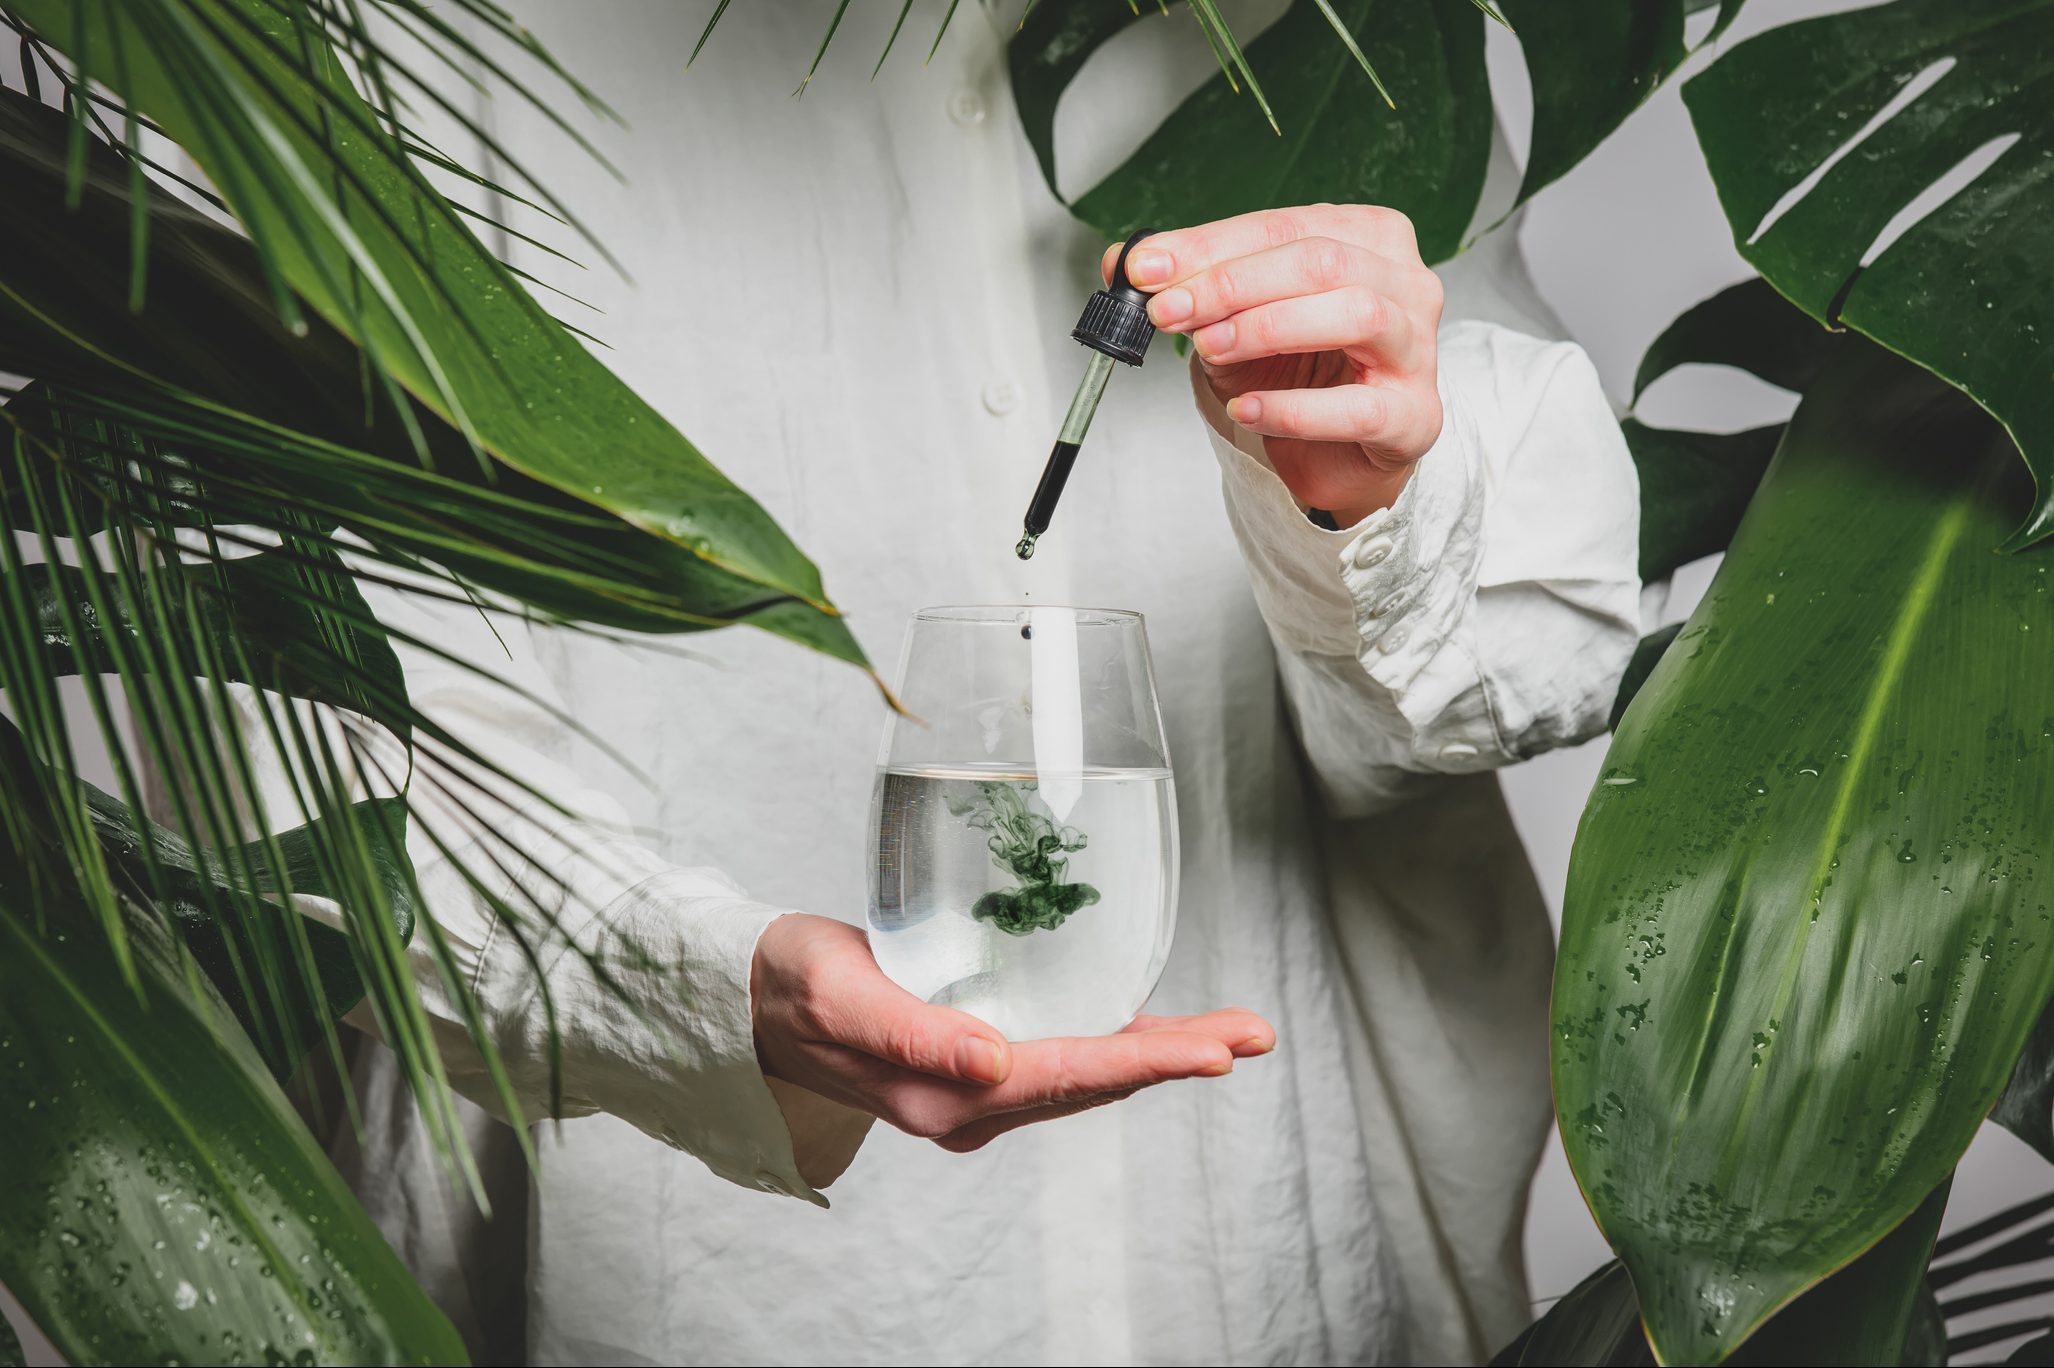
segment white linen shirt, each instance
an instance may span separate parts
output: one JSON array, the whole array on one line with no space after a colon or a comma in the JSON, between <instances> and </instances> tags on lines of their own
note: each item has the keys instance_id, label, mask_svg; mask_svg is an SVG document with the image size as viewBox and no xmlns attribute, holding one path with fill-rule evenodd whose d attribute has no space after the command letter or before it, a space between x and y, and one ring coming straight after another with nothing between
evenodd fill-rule
<instances>
[{"instance_id":1,"label":"white linen shirt","mask_svg":"<svg viewBox=\"0 0 2054 1368\"><path fill-rule=\"evenodd\" d=\"M1052 530L1026 566L1009 549L1082 353L1066 338L1101 245L1047 194L1010 112L999 27L960 20L925 72L902 50L873 85L862 79L890 16L858 6L802 102L788 98L827 17L816 6L737 7L688 77L680 74L706 6L529 4L521 17L642 131L605 140L632 188L621 188L568 149L535 157L547 182L586 211L637 282L585 278L611 364L758 497L816 559L872 658L890 660L909 612L930 602L1085 602L1145 611L1175 768L1184 860L1178 941L1151 1011L1245 1005L1278 1025L1280 1049L1221 1080L1156 1089L1113 1108L1017 1133L965 1158L880 1129L825 1201L800 1172L846 1161L862 1129L830 1105L768 1088L755 1060L747 978L756 937L789 908L861 920L867 810L881 706L862 674L754 633L685 638L693 659L500 621L505 651L479 617L378 597L380 615L513 677L523 696L416 653L404 657L416 704L583 816L572 823L540 806L417 821L409 843L433 909L477 993L530 1118L547 1113L547 1070L532 969L422 829L525 853L508 871L584 950L636 949L636 1003L622 1006L561 943L545 956L562 1039L566 1114L610 1116L541 1129L526 1261L528 1349L536 1362L1410 1362L1485 1358L1527 1319L1520 1237L1526 1187L1548 1120L1545 1007L1552 952L1545 910L1490 769L1598 733L1637 635L1637 483L1609 405L1579 348L1526 335L1552 330L1506 230L1446 268L1442 433L1396 504L1341 532L1320 529L1206 394L1197 407L1165 343L1145 370L1117 377ZM371 1107L381 1123L342 1159L375 1216L477 1343L501 1291L478 1288L478 1242L505 1244L458 1203L425 1203L427 1156L403 1108ZM484 1082L420 947L416 951L457 1087L483 1102ZM550 147L540 116L502 99L493 116L513 146ZM640 787L545 706L556 699L654 781ZM1211 60L1161 28L1159 60Z\"/></svg>"}]
</instances>

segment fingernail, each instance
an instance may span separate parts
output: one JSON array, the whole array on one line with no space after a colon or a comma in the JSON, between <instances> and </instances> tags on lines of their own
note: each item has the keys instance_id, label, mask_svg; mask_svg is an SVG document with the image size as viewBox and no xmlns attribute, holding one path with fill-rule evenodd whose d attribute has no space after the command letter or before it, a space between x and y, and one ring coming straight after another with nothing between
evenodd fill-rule
<instances>
[{"instance_id":1,"label":"fingernail","mask_svg":"<svg viewBox=\"0 0 2054 1368\"><path fill-rule=\"evenodd\" d=\"M974 1081L992 1084L1000 1082L1004 1076L1003 1055L998 1045L987 1039L973 1036L964 1038L957 1047L956 1064L959 1074Z\"/></svg>"},{"instance_id":2,"label":"fingernail","mask_svg":"<svg viewBox=\"0 0 2054 1368\"><path fill-rule=\"evenodd\" d=\"M1232 320L1223 320L1200 329L1192 335L1192 340L1202 359L1213 359L1231 350L1236 340L1236 328Z\"/></svg>"},{"instance_id":3,"label":"fingernail","mask_svg":"<svg viewBox=\"0 0 2054 1368\"><path fill-rule=\"evenodd\" d=\"M1260 399L1253 396L1241 396L1229 402L1227 408L1230 418L1245 427L1261 420L1262 406Z\"/></svg>"},{"instance_id":4,"label":"fingernail","mask_svg":"<svg viewBox=\"0 0 2054 1368\"><path fill-rule=\"evenodd\" d=\"M1148 306L1148 312L1158 327L1172 327L1189 317L1193 311L1194 301L1189 291L1180 286L1165 291L1155 297Z\"/></svg>"},{"instance_id":5,"label":"fingernail","mask_svg":"<svg viewBox=\"0 0 2054 1368\"><path fill-rule=\"evenodd\" d=\"M1274 1041L1258 1037L1250 1037L1235 1047L1235 1052L1238 1057L1250 1057L1266 1054L1274 1048Z\"/></svg>"},{"instance_id":6,"label":"fingernail","mask_svg":"<svg viewBox=\"0 0 2054 1368\"><path fill-rule=\"evenodd\" d=\"M1130 281L1138 285L1161 282L1169 277L1172 261L1166 252L1144 249L1130 252L1127 259L1127 275Z\"/></svg>"},{"instance_id":7,"label":"fingernail","mask_svg":"<svg viewBox=\"0 0 2054 1368\"><path fill-rule=\"evenodd\" d=\"M1199 1071L1200 1076L1213 1077L1223 1076L1232 1072L1234 1067L1233 1060L1231 1058Z\"/></svg>"}]
</instances>

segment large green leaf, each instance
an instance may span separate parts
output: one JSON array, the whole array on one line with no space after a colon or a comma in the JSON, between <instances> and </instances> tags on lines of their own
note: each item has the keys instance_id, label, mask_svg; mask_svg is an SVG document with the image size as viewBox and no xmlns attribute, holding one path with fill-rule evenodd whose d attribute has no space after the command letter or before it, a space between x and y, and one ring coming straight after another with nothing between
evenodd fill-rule
<instances>
[{"instance_id":1,"label":"large green leaf","mask_svg":"<svg viewBox=\"0 0 2054 1368\"><path fill-rule=\"evenodd\" d=\"M1683 565L1727 547L1782 435L1781 423L1731 434L1654 428L1629 415L1621 424L1637 468L1641 491L1640 575L1649 581L1665 578ZM1636 374L1633 396L1636 403L1653 383L1682 365L1701 364L1734 367L1796 394L1805 391L1835 350L1836 337L1776 295L1762 280L1752 279L1719 292L1682 313L1651 343Z\"/></svg>"},{"instance_id":2,"label":"large green leaf","mask_svg":"<svg viewBox=\"0 0 2054 1368\"><path fill-rule=\"evenodd\" d=\"M188 562L172 571L193 584L201 630L211 637L209 654L223 663L222 679L267 688L289 697L346 708L382 723L404 740L412 731L404 678L393 646L376 631L359 589L330 550L304 550L302 561L271 551L214 563ZM23 570L51 676L74 674L81 664L109 673L120 673L120 661L107 635L117 629L132 641L142 632L187 631L187 622L159 617L148 603L112 605L118 619L112 624L100 616L84 571L75 566L40 564ZM145 616L140 624L125 613Z\"/></svg>"},{"instance_id":3,"label":"large green leaf","mask_svg":"<svg viewBox=\"0 0 2054 1368\"><path fill-rule=\"evenodd\" d=\"M1630 416L1620 424L1641 481L1640 576L1647 583L1667 578L1682 566L1725 549L1737 529L1783 434L1781 423L1733 433L1714 433L1652 427Z\"/></svg>"},{"instance_id":4,"label":"large green leaf","mask_svg":"<svg viewBox=\"0 0 2054 1368\"><path fill-rule=\"evenodd\" d=\"M1622 1262L1608 1262L1553 1304L1546 1313L1492 1361L1494 1368L1535 1368L1573 1365L1577 1368L1633 1368L1652 1363L1640 1325L1631 1281Z\"/></svg>"},{"instance_id":5,"label":"large green leaf","mask_svg":"<svg viewBox=\"0 0 2054 1368\"><path fill-rule=\"evenodd\" d=\"M1491 144L1491 107L1483 58L1482 15L1470 0L1333 0L1333 9L1389 86L1392 104L1385 102L1314 0L1300 0L1247 47L1247 60L1262 80L1282 135L1272 131L1220 73L1179 105L1119 169L1074 201L1074 212L1112 239L1141 228L1180 226L1262 209L1324 200L1388 205L1412 216L1425 259L1439 261L1457 253L1482 186ZM1024 129L1052 191L1057 187L1052 130L1057 103L1090 55L1135 17L1122 5L1046 5L1034 6L1009 50L1013 89Z\"/></svg>"},{"instance_id":6,"label":"large green leaf","mask_svg":"<svg viewBox=\"0 0 2054 1368\"><path fill-rule=\"evenodd\" d=\"M2054 0L1898 0L1894 3L1782 26L1741 43L1685 86L1684 96L1738 246L1775 287L1817 318L1844 323L1957 384L2006 424L2036 475L2040 495L2010 544L2024 545L2054 529L2054 144L2047 108L2054 95ZM2015 134L2016 140L1975 180L1920 219L1870 262L1861 264L1888 225L1926 189L1978 150ZM1879 127L1868 127L1914 78L1944 62L1945 74Z\"/></svg>"},{"instance_id":7,"label":"large green leaf","mask_svg":"<svg viewBox=\"0 0 2054 1368\"><path fill-rule=\"evenodd\" d=\"M1886 1368L1913 1361L1906 1353L1924 1301L1931 1299L1923 1280L1945 1210L1951 1183L1944 1180L1917 1209L1853 1263L1833 1274L1773 1317L1732 1359L1732 1363L1774 1368L1792 1364L1873 1365Z\"/></svg>"},{"instance_id":8,"label":"large green leaf","mask_svg":"<svg viewBox=\"0 0 2054 1368\"><path fill-rule=\"evenodd\" d=\"M1624 717L1574 848L1553 1004L1555 1091L1568 1154L1597 1220L1632 1271L1652 1339L1668 1362L1718 1361L1787 1300L1877 1242L1946 1177L1998 1094L2054 982L2054 925L2039 858L2054 814L2054 720L2037 685L2054 666L2047 559L1990 555L2024 496L2011 446L1965 402L1911 368L1869 348L1851 348L1808 393L1707 597Z\"/></svg>"},{"instance_id":9,"label":"large green leaf","mask_svg":"<svg viewBox=\"0 0 2054 1368\"><path fill-rule=\"evenodd\" d=\"M454 1331L414 1283L307 1134L225 1011L188 988L162 931L140 919L131 930L142 991L129 988L86 914L56 909L63 932L39 936L27 923L26 907L0 907L0 1062L9 1080L0 1094L0 1278L71 1362L78 1364L280 1362L375 1364L461 1362L464 1354Z\"/></svg>"},{"instance_id":10,"label":"large green leaf","mask_svg":"<svg viewBox=\"0 0 2054 1368\"><path fill-rule=\"evenodd\" d=\"M1942 1184L1912 1216L1860 1258L1784 1308L1731 1361L1751 1365L1894 1365L1923 1361L1907 1354L1916 1313L1932 1299L1922 1280L1946 1203L1948 1185ZM1564 1297L1493 1362L1506 1368L1536 1365L1629 1368L1655 1363L1644 1336L1633 1286L1623 1262L1607 1263Z\"/></svg>"},{"instance_id":11,"label":"large green leaf","mask_svg":"<svg viewBox=\"0 0 2054 1368\"><path fill-rule=\"evenodd\" d=\"M862 656L824 599L818 573L758 506L544 312L407 163L377 115L359 98L301 4L260 0L145 0L118 6L75 6L60 0L24 0L12 7L50 42L136 104L202 166L292 291L423 405L465 433L496 461L586 508L606 511L685 552L728 581L727 606L758 610L727 613L855 661ZM78 244L65 244L48 318L64 317L80 290ZM25 293L37 280L9 256L10 285ZM103 303L126 293L119 275L105 287ZM130 361L132 350L109 344L101 350ZM152 260L152 295L162 281Z\"/></svg>"},{"instance_id":12,"label":"large green leaf","mask_svg":"<svg viewBox=\"0 0 2054 1368\"><path fill-rule=\"evenodd\" d=\"M2054 1001L2044 1008L2016 1063L2010 1083L1992 1111L1990 1119L2006 1127L2037 1150L2048 1161L2054 1164Z\"/></svg>"},{"instance_id":13,"label":"large green leaf","mask_svg":"<svg viewBox=\"0 0 2054 1368\"><path fill-rule=\"evenodd\" d=\"M141 845L149 841L155 865L166 873L168 887L153 900L158 910L173 921L198 966L204 971L275 1077L290 1078L333 1023L363 1000L365 987L349 934L300 915L274 899L280 892L318 896L348 905L356 889L337 886L323 845L337 839L320 828L349 821L362 836L365 856L377 870L382 908L400 945L411 939L414 926L413 880L404 842L406 804L400 799L367 800L353 806L347 817L323 818L272 837L286 873L281 889L267 869L262 843L250 842L229 859L192 849L172 833L95 790L92 796L97 833L117 863L146 888ZM253 915L226 916L223 906L237 904L245 879L240 870L256 872L254 892L263 898ZM319 984L319 999L302 979L301 953ZM275 977L260 984L257 976L268 965Z\"/></svg>"},{"instance_id":14,"label":"large green leaf","mask_svg":"<svg viewBox=\"0 0 2054 1368\"><path fill-rule=\"evenodd\" d=\"M1567 172L1618 127L1685 58L1683 0L1587 0L1570 6L1558 0L1503 0L1502 11L1519 36L1529 74L1533 103L1533 132L1519 198L1526 199Z\"/></svg>"},{"instance_id":15,"label":"large green leaf","mask_svg":"<svg viewBox=\"0 0 2054 1368\"><path fill-rule=\"evenodd\" d=\"M389 919L392 944L402 946L411 938L416 917L411 866L405 847L406 804L400 799L366 799L339 813L221 853L191 843L90 784L51 773L32 758L17 729L0 718L0 793L11 803L10 835L55 847L51 805L35 799L55 784L74 790L87 815L92 839L120 891L152 906L171 925L276 1078L290 1078L330 1024L362 1001L366 990L349 934L294 912L278 894L307 894L341 903L376 902L358 912ZM0 875L0 898L29 904L51 885L35 851L17 850ZM376 895L338 877L337 849L348 849L373 871Z\"/></svg>"}]
</instances>

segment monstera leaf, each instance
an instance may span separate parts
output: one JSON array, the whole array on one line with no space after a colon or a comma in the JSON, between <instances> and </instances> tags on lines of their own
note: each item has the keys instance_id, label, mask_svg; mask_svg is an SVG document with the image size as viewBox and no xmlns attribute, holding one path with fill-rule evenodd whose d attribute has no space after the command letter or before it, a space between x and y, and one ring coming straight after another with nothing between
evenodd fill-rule
<instances>
[{"instance_id":1,"label":"monstera leaf","mask_svg":"<svg viewBox=\"0 0 2054 1368\"><path fill-rule=\"evenodd\" d=\"M1314 0L1301 0L1246 47L1247 60L1263 82L1281 135L1265 122L1222 72L1174 110L1125 163L1071 205L1076 214L1111 239L1144 227L1173 227L1276 206L1328 201L1377 203L1411 215L1426 259L1442 260L1458 251L1483 183L1491 140L1490 98L1483 60L1482 14L1470 0L1332 0L1332 9L1389 86L1388 104ZM1136 17L1119 4L1035 5L1009 49L1013 90L1026 134L1052 191L1056 190L1053 119L1062 94L1095 51Z\"/></svg>"},{"instance_id":2,"label":"monstera leaf","mask_svg":"<svg viewBox=\"0 0 2054 1368\"><path fill-rule=\"evenodd\" d=\"M1479 7L1467 0L1300 0L1246 48L1246 60L1267 93L1275 133L1224 71L1183 102L1126 162L1071 205L1078 216L1112 239L1144 226L1172 227L1254 210L1321 201L1366 202L1398 208L1414 219L1425 260L1439 262L1460 251L1483 187L1491 135L1491 95L1483 65ZM1683 19L1708 0L1597 0L1568 7L1557 0L1508 0L1494 8L1517 33L1530 78L1534 126L1520 202L1569 171L1612 133L1687 58ZM1156 17L1153 9L1092 2L1033 5L1009 49L1012 89L1024 130L1049 187L1059 196L1053 127L1060 98L1096 52L1130 24ZM1721 33L1738 13L1742 0L1723 0L1710 33ZM1353 38L1353 49L1334 32L1337 23Z\"/></svg>"},{"instance_id":3,"label":"monstera leaf","mask_svg":"<svg viewBox=\"0 0 2054 1368\"><path fill-rule=\"evenodd\" d=\"M1781 423L1734 434L1655 428L1630 415L1622 424L1641 482L1641 577L1648 582L1665 578L1683 565L1727 547L1782 435ZM1835 338L1757 279L1732 286L1683 313L1649 346L1635 377L1633 396L1636 403L1654 383L1681 365L1702 364L1735 367L1792 393L1804 393L1833 353Z\"/></svg>"},{"instance_id":4,"label":"monstera leaf","mask_svg":"<svg viewBox=\"0 0 2054 1368\"><path fill-rule=\"evenodd\" d=\"M1631 1272L1651 1340L1665 1362L1718 1362L1782 1305L1883 1238L1946 1178L2003 1087L2054 984L2054 897L2041 862L2054 809L2054 725L2037 684L2054 666L2054 601L2045 557L1993 555L2027 495L2014 449L1996 427L1946 387L1871 346L1850 344L1811 386L1706 598L1625 714L1574 847L1553 1003L1555 1092L1567 1152L1597 1220Z\"/></svg>"},{"instance_id":5,"label":"monstera leaf","mask_svg":"<svg viewBox=\"0 0 2054 1368\"><path fill-rule=\"evenodd\" d=\"M452 1328L415 1284L295 1116L225 1008L180 968L175 946L152 920L137 917L128 934L141 991L127 983L84 908L45 897L34 914L12 894L0 891L0 1052L9 1080L0 1093L0 1279L74 1364L277 1362L379 1364L462 1363L464 1350Z\"/></svg>"},{"instance_id":6,"label":"monstera leaf","mask_svg":"<svg viewBox=\"0 0 2054 1368\"><path fill-rule=\"evenodd\" d=\"M2054 0L1897 0L1773 29L1735 47L1684 87L1684 96L1740 252L1780 291L1813 316L1863 332L1963 389L2006 424L2035 474L2040 494L2007 545L2024 546L2054 529L2054 125L2045 114L2054 92ZM2004 150L1984 171L1875 254L1877 241L1924 191L1972 155L2000 144ZM1900 109L1901 97L1922 75L1931 83Z\"/></svg>"}]
</instances>

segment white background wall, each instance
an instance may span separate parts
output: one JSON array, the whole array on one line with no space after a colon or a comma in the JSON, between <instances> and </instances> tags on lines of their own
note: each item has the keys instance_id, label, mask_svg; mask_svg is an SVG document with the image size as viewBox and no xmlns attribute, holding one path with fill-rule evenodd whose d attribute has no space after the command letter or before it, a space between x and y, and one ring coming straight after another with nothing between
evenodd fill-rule
<instances>
[{"instance_id":1,"label":"white background wall","mask_svg":"<svg viewBox=\"0 0 2054 1368\"><path fill-rule=\"evenodd\" d=\"M1679 83L1671 82L1589 161L1539 198L1531 210L1523 235L1537 281L1573 336L1587 348L1615 398L1623 398L1643 349L1666 323L1690 304L1751 273L1735 251L1679 99ZM1505 777L1516 819L1557 914L1577 815L1600 766L1604 741L1529 763ZM1551 1148L1535 1186L1527 1242L1535 1297L1545 1305L1609 1256L1556 1146ZM1729 373L1689 370L1658 386L1642 409L1653 421L1732 430L1781 417L1790 404L1774 390ZM2054 1186L2054 1171L2008 1134L1987 1126L1962 1167L1947 1217L1954 1229ZM1515 147L1525 146L1531 111L1515 41L1493 29L1489 56L1503 120ZM1787 19L1849 7L1849 0L1754 0L1725 44ZM1701 564L1681 576L1672 608L1679 617L1702 590L1712 567ZM1169 102L1169 91L1134 99L1137 138ZM1274 0L1228 8L1247 12L1246 35L1282 6ZM33 1335L28 1343L31 1364L57 1361ZM1065 156L1066 163L1088 176L1092 159ZM0 1290L0 1310L20 1324L18 1310Z\"/></svg>"}]
</instances>

